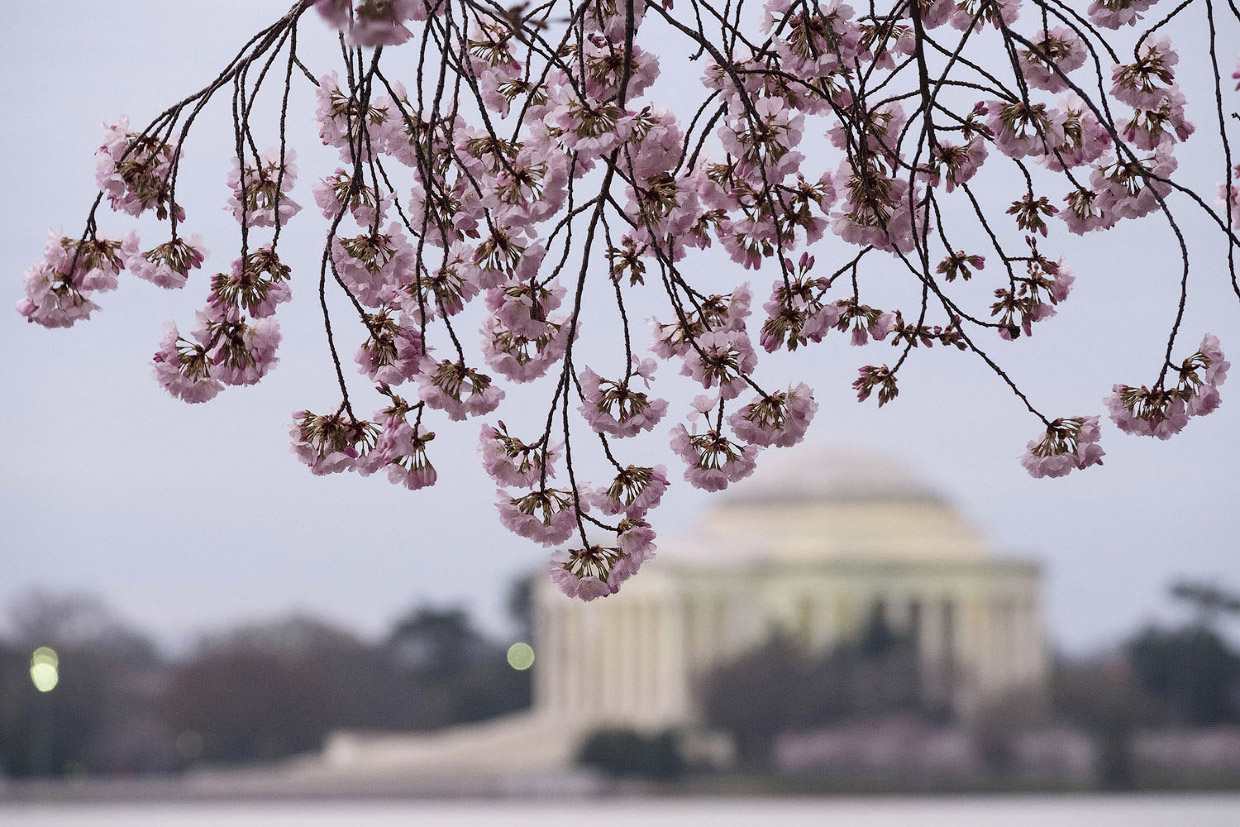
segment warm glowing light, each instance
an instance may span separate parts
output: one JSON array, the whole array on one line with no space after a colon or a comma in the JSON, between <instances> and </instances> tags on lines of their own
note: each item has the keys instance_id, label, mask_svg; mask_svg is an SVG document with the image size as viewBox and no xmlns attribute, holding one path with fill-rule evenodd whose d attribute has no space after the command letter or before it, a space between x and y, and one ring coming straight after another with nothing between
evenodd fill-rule
<instances>
[{"instance_id":1,"label":"warm glowing light","mask_svg":"<svg viewBox=\"0 0 1240 827\"><path fill-rule=\"evenodd\" d=\"M44 646L36 649L33 653L31 659L31 665L42 663L46 663L58 669L59 665L59 659L57 653L49 647Z\"/></svg>"},{"instance_id":2,"label":"warm glowing light","mask_svg":"<svg viewBox=\"0 0 1240 827\"><path fill-rule=\"evenodd\" d=\"M535 657L533 649L529 644L523 642L514 643L508 650L507 657L508 664L514 669L520 671L528 669L533 665Z\"/></svg>"},{"instance_id":3,"label":"warm glowing light","mask_svg":"<svg viewBox=\"0 0 1240 827\"><path fill-rule=\"evenodd\" d=\"M33 652L31 659L30 675L35 688L40 692L50 692L59 683L59 659L57 653L49 647L40 647Z\"/></svg>"}]
</instances>

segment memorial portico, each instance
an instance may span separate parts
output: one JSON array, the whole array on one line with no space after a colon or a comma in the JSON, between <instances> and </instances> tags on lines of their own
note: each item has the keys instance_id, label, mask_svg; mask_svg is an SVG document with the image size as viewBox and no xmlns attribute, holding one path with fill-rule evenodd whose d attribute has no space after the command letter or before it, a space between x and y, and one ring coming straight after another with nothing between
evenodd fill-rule
<instances>
[{"instance_id":1,"label":"memorial portico","mask_svg":"<svg viewBox=\"0 0 1240 827\"><path fill-rule=\"evenodd\" d=\"M966 719L986 704L1017 692L1038 695L1045 689L1046 665L1039 607L1040 572L1036 563L991 557L976 532L941 496L888 457L858 451L808 449L778 457L720 499L692 533L662 545L658 557L616 596L587 604L565 602L550 585L537 592L537 651L543 662L535 677L535 705L540 711L612 724L650 728L685 725L698 720L696 686L710 670L779 633L802 641L809 652L821 652L857 637L866 623L878 613L893 632L911 638L918 654L923 701L950 708Z\"/></svg>"}]
</instances>

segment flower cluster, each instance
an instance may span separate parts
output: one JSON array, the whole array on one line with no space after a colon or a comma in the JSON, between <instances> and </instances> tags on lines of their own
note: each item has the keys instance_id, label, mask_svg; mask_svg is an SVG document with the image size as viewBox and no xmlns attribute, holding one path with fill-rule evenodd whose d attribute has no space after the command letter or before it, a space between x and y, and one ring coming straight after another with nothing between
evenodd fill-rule
<instances>
[{"instance_id":1,"label":"flower cluster","mask_svg":"<svg viewBox=\"0 0 1240 827\"><path fill-rule=\"evenodd\" d=\"M205 304L186 335L170 324L153 359L155 377L172 396L195 403L264 378L276 363L281 334L275 314L291 297L292 273L278 246L305 199L287 124L295 84L313 85L314 125L331 161L308 185L328 232L317 248L319 301L340 404L332 414L295 413L292 450L317 474L354 471L416 490L436 484L439 474L428 453L436 428L516 407L544 386L548 403L511 431L502 419L486 419L477 444L505 527L553 550L549 575L567 594L588 600L612 594L655 552L650 518L669 486L669 467L637 455L643 435L663 428L688 485L717 492L751 475L764 449L790 447L805 439L819 406L811 387L795 380L772 388L762 373L769 354L843 345L894 348L892 359L867 359L851 385L859 400L896 401L901 373L933 345L982 360L1048 428L1020 461L1034 477L1055 477L1102 462L1098 416L1046 419L987 351L1044 329L1071 297L1077 276L1052 245L1163 211L1190 264L1178 202L1206 211L1210 231L1240 228L1240 165L1219 188L1219 211L1182 183L1177 154L1196 131L1166 20L1153 23L1122 50L1102 30L1137 25L1154 0L1096 0L1077 9L1038 0L922 0L857 8L838 0L765 0L759 14L720 15L639 0L509 6L448 0L304 0L246 44L215 81L135 131L124 117L107 127L95 168L100 194L79 237L53 236L26 277L21 315L49 328L89 318L124 269L162 288L183 288L207 262L203 238L182 232L176 182L186 136L213 95L231 89L235 152L225 183L240 242L227 267L207 271ZM1116 385L1106 405L1120 430L1165 438L1217 407L1228 366L1217 339L1208 335L1194 354L1147 386ZM703 65L700 77L668 77L643 28L649 12ZM312 72L295 47L302 20L326 21L342 52L338 68ZM152 245L99 233L96 214L103 203L118 215L166 224L168 234ZM702 93L694 109L672 110L657 97L669 83ZM355 384L374 387L382 401L369 420L354 415ZM677 381L699 394L679 422L664 386ZM603 480L586 481L583 442L595 449ZM655 308L648 340L635 327L636 307ZM748 273L761 274L761 312L755 313ZM279 98L275 124L262 123L259 104ZM578 339L605 342L584 360ZM337 308L358 321L350 340ZM1216 76L1219 121L1229 105ZM258 150L274 125L278 149Z\"/></svg>"},{"instance_id":2,"label":"flower cluster","mask_svg":"<svg viewBox=\"0 0 1240 827\"><path fill-rule=\"evenodd\" d=\"M1169 366L1180 377L1174 388L1164 387L1161 382L1150 388L1145 386L1137 387L1117 384L1105 402L1113 422L1124 432L1137 435L1152 436L1165 440L1183 429L1191 417L1211 414L1220 404L1219 388L1225 381L1230 364L1224 357L1219 340L1213 334L1206 334L1196 352L1178 366Z\"/></svg>"},{"instance_id":3,"label":"flower cluster","mask_svg":"<svg viewBox=\"0 0 1240 827\"><path fill-rule=\"evenodd\" d=\"M442 13L446 5L442 0L316 0L313 4L326 21L345 32L349 41L355 45L368 47L398 45L407 41L413 35L404 24L411 21L425 21L429 15Z\"/></svg>"},{"instance_id":4,"label":"flower cluster","mask_svg":"<svg viewBox=\"0 0 1240 827\"><path fill-rule=\"evenodd\" d=\"M566 595L588 601L616 593L623 582L633 576L644 562L655 554L654 535L649 526L641 520L622 520L614 547L590 544L581 547L559 550L551 555L550 578Z\"/></svg>"},{"instance_id":5,"label":"flower cluster","mask_svg":"<svg viewBox=\"0 0 1240 827\"><path fill-rule=\"evenodd\" d=\"M236 219L253 227L273 227L278 222L283 225L302 208L287 195L295 187L297 179L297 168L295 164L295 152L289 151L282 159L275 150L268 150L257 159L256 163L242 166L240 159L234 158L227 182L232 192L228 202Z\"/></svg>"},{"instance_id":6,"label":"flower cluster","mask_svg":"<svg viewBox=\"0 0 1240 827\"><path fill-rule=\"evenodd\" d=\"M167 219L172 212L182 212L172 201L171 172L174 157L179 155L180 149L148 131L138 134L131 132L128 118L121 116L116 123L106 127L104 142L96 154L96 182L114 210L135 216L152 209L159 219Z\"/></svg>"},{"instance_id":7,"label":"flower cluster","mask_svg":"<svg viewBox=\"0 0 1240 827\"><path fill-rule=\"evenodd\" d=\"M72 326L76 321L88 318L99 307L90 299L94 293L116 289L118 276L127 262L138 254L138 239L133 233L120 240L111 240L92 237L81 241L51 234L45 246L42 260L27 270L24 276L25 298L17 303L17 311L29 321L51 328Z\"/></svg>"},{"instance_id":8,"label":"flower cluster","mask_svg":"<svg viewBox=\"0 0 1240 827\"><path fill-rule=\"evenodd\" d=\"M389 393L392 404L375 414L375 425L381 429L373 447L357 464L356 469L364 475L385 469L390 481L414 490L434 485L437 480L437 472L426 453L426 447L435 437L434 432L422 430L420 418L411 425L407 420L412 408L405 400L395 394Z\"/></svg>"},{"instance_id":9,"label":"flower cluster","mask_svg":"<svg viewBox=\"0 0 1240 827\"><path fill-rule=\"evenodd\" d=\"M376 423L354 419L351 414L341 411L328 415L320 415L303 410L293 413L294 423L289 429L292 439L292 452L318 476L355 469L359 461L363 461L374 447L377 441L379 429Z\"/></svg>"},{"instance_id":10,"label":"flower cluster","mask_svg":"<svg viewBox=\"0 0 1240 827\"><path fill-rule=\"evenodd\" d=\"M1035 478L1064 476L1073 470L1101 464L1105 453L1099 444L1100 432L1097 416L1053 420L1048 426L1045 435L1037 442L1029 441L1026 452L1021 459L1022 466Z\"/></svg>"}]
</instances>

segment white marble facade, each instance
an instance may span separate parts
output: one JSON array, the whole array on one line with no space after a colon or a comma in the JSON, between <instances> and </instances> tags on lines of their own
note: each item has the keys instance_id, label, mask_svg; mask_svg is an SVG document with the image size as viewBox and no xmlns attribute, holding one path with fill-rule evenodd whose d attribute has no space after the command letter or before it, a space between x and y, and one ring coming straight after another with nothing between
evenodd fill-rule
<instances>
[{"instance_id":1,"label":"white marble facade","mask_svg":"<svg viewBox=\"0 0 1240 827\"><path fill-rule=\"evenodd\" d=\"M914 637L921 666L921 690L925 701L950 708L966 719L988 704L1018 695L1035 699L1044 695L1047 664L1040 617L1040 569L1035 563L991 557L973 529L944 499L890 459L863 452L804 448L773 459L756 475L722 496L689 538L663 543L658 557L616 596L586 604L566 600L548 585L536 592L535 711L562 719L651 728L692 725L698 721L697 686L711 668L768 639L775 630L798 638L813 652L856 636L873 611L881 611L892 629Z\"/></svg>"}]
</instances>

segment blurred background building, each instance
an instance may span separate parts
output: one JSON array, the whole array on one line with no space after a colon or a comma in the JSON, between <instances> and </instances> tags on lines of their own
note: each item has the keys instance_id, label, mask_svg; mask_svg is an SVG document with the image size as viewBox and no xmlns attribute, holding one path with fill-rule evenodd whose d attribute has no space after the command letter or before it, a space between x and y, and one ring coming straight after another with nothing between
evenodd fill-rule
<instances>
[{"instance_id":1,"label":"blurred background building","mask_svg":"<svg viewBox=\"0 0 1240 827\"><path fill-rule=\"evenodd\" d=\"M830 703L916 709L966 723L1013 695L1036 708L1046 699L1048 668L1040 611L1041 573L1036 563L992 556L973 527L930 485L888 456L841 448L817 448L774 458L724 497L691 534L660 544L659 556L613 597L588 603L568 600L544 577L533 586L534 651L533 708L516 716L426 736L339 733L329 740L324 758L340 771L367 771L383 767L416 770L567 767L574 761L583 738L594 729L674 730L708 736L713 675L748 653L776 643L815 661L832 652L857 651L868 667L837 661L834 678L845 681L832 699L826 686L809 692Z\"/></svg>"},{"instance_id":2,"label":"blurred background building","mask_svg":"<svg viewBox=\"0 0 1240 827\"><path fill-rule=\"evenodd\" d=\"M707 513L695 533L664 545L657 560L613 598L588 604L563 600L550 583L540 583L537 593L537 646L541 667L535 674L535 704L558 716L650 728L693 725L702 721L698 684L716 668L775 637L786 638L809 653L823 653L866 636L887 636L906 644L916 655L915 693L922 706L943 708L966 719L998 698L1016 692L1044 696L1047 667L1039 605L1040 571L1036 563L993 557L971 525L929 485L888 456L843 449L818 449L777 456Z\"/></svg>"}]
</instances>

